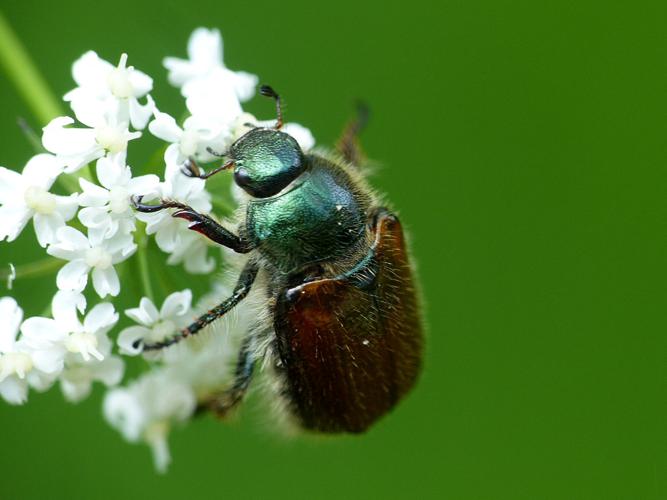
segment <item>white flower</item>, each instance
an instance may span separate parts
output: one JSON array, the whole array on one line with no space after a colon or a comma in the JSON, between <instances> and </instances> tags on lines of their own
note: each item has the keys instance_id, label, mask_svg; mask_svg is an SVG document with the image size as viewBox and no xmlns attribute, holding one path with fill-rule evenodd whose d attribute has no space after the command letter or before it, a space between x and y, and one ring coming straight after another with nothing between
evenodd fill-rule
<instances>
[{"instance_id":1,"label":"white flower","mask_svg":"<svg viewBox=\"0 0 667 500\"><path fill-rule=\"evenodd\" d=\"M167 209L151 213L137 213L136 217L147 224L146 229L147 234L155 234L155 241L163 252L180 254L171 259L170 265L183 261L190 262L190 269L200 269L204 272L210 272L214 262L205 258L207 243L202 237L193 238L194 233L188 229L188 225L180 219L173 218ZM161 197L178 201L188 205L200 213L208 213L211 209L210 195L205 189L204 180L186 177L181 171L179 166L174 161L168 161L165 173L165 180L161 185ZM185 247L190 247L192 254L180 256Z\"/></svg>"},{"instance_id":2,"label":"white flower","mask_svg":"<svg viewBox=\"0 0 667 500\"><path fill-rule=\"evenodd\" d=\"M230 70L225 67L223 61L223 46L221 34L218 30L210 30L203 28L197 28L190 37L187 50L189 59L185 60L180 58L168 57L163 60L163 64L169 71L168 79L173 86L182 87L183 96L190 96L195 91L188 88L187 84L195 80L214 75L221 80L226 80L230 81L239 100L244 102L253 97L258 81L257 76L242 71L236 72Z\"/></svg>"},{"instance_id":3,"label":"white flower","mask_svg":"<svg viewBox=\"0 0 667 500\"><path fill-rule=\"evenodd\" d=\"M92 308L81 323L76 313L85 311L85 298L80 293L59 291L52 301L52 318L32 317L23 322L21 329L27 344L33 351L33 362L38 369L51 374L60 374L68 365L103 361L110 351L110 342L105 334L118 322L118 314L111 303L101 303ZM116 377L101 377L105 380L114 379Z\"/></svg>"},{"instance_id":4,"label":"white flower","mask_svg":"<svg viewBox=\"0 0 667 500\"><path fill-rule=\"evenodd\" d=\"M86 361L74 353L68 353L65 358L65 367L59 377L61 389L66 399L71 402L79 402L90 394L93 382L98 381L109 387L117 385L121 381L124 370L124 361L117 356L110 355L112 344L105 334L98 337L98 350L105 358L100 361L92 357Z\"/></svg>"},{"instance_id":5,"label":"white flower","mask_svg":"<svg viewBox=\"0 0 667 500\"><path fill-rule=\"evenodd\" d=\"M94 233L90 235L90 239L74 228L66 226L57 231L57 241L48 247L47 252L55 257L70 261L58 271L56 283L60 290L71 290L80 292L85 288L88 281L88 274L92 271L93 287L102 299L107 295L117 296L120 290L120 284L118 276L113 266L126 259L133 254L137 247L129 234L118 234L109 239L101 239L101 235Z\"/></svg>"},{"instance_id":6,"label":"white flower","mask_svg":"<svg viewBox=\"0 0 667 500\"><path fill-rule=\"evenodd\" d=\"M129 122L136 129L143 129L151 115L154 104L149 97L147 105L141 105L137 100L146 95L152 88L153 82L151 78L142 72L127 66L127 54L122 54L117 67L102 59L93 51L88 51L75 62L72 69L72 73L78 87L68 92L63 99L70 102L77 119L83 123L89 123L97 121L109 112L117 114L119 121Z\"/></svg>"},{"instance_id":7,"label":"white flower","mask_svg":"<svg viewBox=\"0 0 667 500\"><path fill-rule=\"evenodd\" d=\"M215 259L208 255L210 246L206 239L199 234L189 230L185 231L181 230L177 235L176 242L172 251L167 260L167 264L172 265L177 265L182 263L186 271L191 274L209 274L215 267L216 263Z\"/></svg>"},{"instance_id":8,"label":"white flower","mask_svg":"<svg viewBox=\"0 0 667 500\"><path fill-rule=\"evenodd\" d=\"M165 472L171 459L167 442L167 436L173 424L183 422L190 418L196 407L196 398L191 388L172 376L165 370L155 370L142 377L126 388L113 389L106 395L103 409L105 417L112 427L118 430L130 442L143 441L151 447L156 468L160 472Z\"/></svg>"},{"instance_id":9,"label":"white flower","mask_svg":"<svg viewBox=\"0 0 667 500\"><path fill-rule=\"evenodd\" d=\"M6 239L11 242L16 239L30 219L32 218L37 238L40 245L44 247L55 239L55 232L75 215L78 204L75 195L69 196L62 196L51 194L49 190L58 176L62 171L62 165L53 155L45 154L38 154L29 160L21 174L0 166L0 241Z\"/></svg>"},{"instance_id":10,"label":"white flower","mask_svg":"<svg viewBox=\"0 0 667 500\"><path fill-rule=\"evenodd\" d=\"M234 89L232 82L221 73L215 73L202 78L193 80L186 85L189 90L186 100L186 105L190 113L201 120L217 123L228 131L236 118L243 113L240 101Z\"/></svg>"},{"instance_id":11,"label":"white flower","mask_svg":"<svg viewBox=\"0 0 667 500\"><path fill-rule=\"evenodd\" d=\"M23 316L23 312L14 299L9 297L2 297L0 303L0 396L11 404L21 404L26 403L29 385L39 390L46 390L52 383L54 379L36 369L32 350L23 339L16 339Z\"/></svg>"},{"instance_id":12,"label":"white flower","mask_svg":"<svg viewBox=\"0 0 667 500\"><path fill-rule=\"evenodd\" d=\"M125 315L140 324L126 328L119 334L118 343L121 354L136 355L142 352L144 343L155 343L163 341L173 336L179 329L188 325L192 319L191 310L192 292L187 289L180 292L173 293L166 298L159 312L151 300L145 297L141 299L139 307L126 310Z\"/></svg>"},{"instance_id":13,"label":"white flower","mask_svg":"<svg viewBox=\"0 0 667 500\"><path fill-rule=\"evenodd\" d=\"M79 204L85 207L79 213L79 219L91 232L99 232L103 238L112 238L121 229L125 234L134 230L134 212L131 205L131 197L135 195L151 196L156 194L159 190L159 178L155 175L146 175L133 178L130 167L106 157L97 160L97 177L100 183L101 187L81 178L79 180L83 192L79 196Z\"/></svg>"},{"instance_id":14,"label":"white flower","mask_svg":"<svg viewBox=\"0 0 667 500\"><path fill-rule=\"evenodd\" d=\"M107 113L102 116L90 116L90 121L82 122L89 128L72 128L67 126L75 122L71 117L59 117L55 118L43 128L42 142L45 149L53 153L65 163L65 173L73 173L94 160L107 154L119 156L121 163L125 161L128 142L141 136L141 132L129 132L128 122L120 121L111 113Z\"/></svg>"},{"instance_id":15,"label":"white flower","mask_svg":"<svg viewBox=\"0 0 667 500\"><path fill-rule=\"evenodd\" d=\"M225 143L226 139L231 135L231 130L228 124L205 117L191 116L185 120L183 128L179 127L173 117L156 109L154 113L155 119L149 123L149 130L154 136L171 143L165 153L165 160L169 163L175 163L181 166L188 158L193 158L206 163L216 158L207 151L209 147L215 150Z\"/></svg>"}]
</instances>

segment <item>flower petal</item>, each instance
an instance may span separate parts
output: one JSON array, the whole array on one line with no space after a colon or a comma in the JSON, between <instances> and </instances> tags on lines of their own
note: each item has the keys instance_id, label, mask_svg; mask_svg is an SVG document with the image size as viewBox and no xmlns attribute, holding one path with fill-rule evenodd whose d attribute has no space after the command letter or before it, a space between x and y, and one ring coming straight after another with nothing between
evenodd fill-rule
<instances>
[{"instance_id":1,"label":"flower petal","mask_svg":"<svg viewBox=\"0 0 667 500\"><path fill-rule=\"evenodd\" d=\"M57 245L51 245L56 246L63 252L69 252L76 258L77 255L88 250L91 246L88 238L79 231L70 226L64 226L58 230L56 234L57 238ZM66 259L69 257L60 257Z\"/></svg>"},{"instance_id":2,"label":"flower petal","mask_svg":"<svg viewBox=\"0 0 667 500\"><path fill-rule=\"evenodd\" d=\"M148 127L150 132L155 136L167 142L178 142L183 133L183 131L176 123L175 119L166 113L161 112L156 109L154 112L155 119L149 123Z\"/></svg>"},{"instance_id":3,"label":"flower petal","mask_svg":"<svg viewBox=\"0 0 667 500\"><path fill-rule=\"evenodd\" d=\"M130 194L135 195L141 195L145 197L151 196L155 196L159 194L159 179L157 175L152 174L148 174L132 178L128 183L127 188Z\"/></svg>"},{"instance_id":4,"label":"flower petal","mask_svg":"<svg viewBox=\"0 0 667 500\"><path fill-rule=\"evenodd\" d=\"M155 104L151 97L148 96L146 105L141 105L136 98L130 99L129 102L129 116L130 122L135 129L141 130L145 128L155 109Z\"/></svg>"},{"instance_id":5,"label":"flower petal","mask_svg":"<svg viewBox=\"0 0 667 500\"><path fill-rule=\"evenodd\" d=\"M101 185L105 188L110 190L112 188L117 185L125 185L130 176L128 168L115 157L113 162L110 158L105 157L98 159L96 166L96 173Z\"/></svg>"},{"instance_id":6,"label":"flower petal","mask_svg":"<svg viewBox=\"0 0 667 500\"><path fill-rule=\"evenodd\" d=\"M284 125L282 129L283 132L288 134L294 138L299 144L302 150L307 151L311 149L315 145L315 141L314 137L309 129L297 123L292 122Z\"/></svg>"},{"instance_id":7,"label":"flower petal","mask_svg":"<svg viewBox=\"0 0 667 500\"><path fill-rule=\"evenodd\" d=\"M107 78L108 74L113 68L112 64L102 59L93 51L88 51L73 63L72 69L72 75L76 83L82 87L86 87L96 91L101 97L108 91L108 87Z\"/></svg>"},{"instance_id":8,"label":"flower petal","mask_svg":"<svg viewBox=\"0 0 667 500\"><path fill-rule=\"evenodd\" d=\"M187 53L191 61L201 65L205 64L210 66L221 65L223 57L223 44L221 35L219 30L215 29L208 29L201 27L194 30L188 41Z\"/></svg>"},{"instance_id":9,"label":"flower petal","mask_svg":"<svg viewBox=\"0 0 667 500\"><path fill-rule=\"evenodd\" d=\"M13 352L16 338L23 316L23 311L18 305L15 299L8 297L2 297L0 300L0 318L3 318L0 322L0 353Z\"/></svg>"},{"instance_id":10,"label":"flower petal","mask_svg":"<svg viewBox=\"0 0 667 500\"><path fill-rule=\"evenodd\" d=\"M116 356L112 356L107 358L96 366L95 374L95 378L103 383L107 386L113 386L118 384L122 379L124 371L125 365L122 359Z\"/></svg>"},{"instance_id":11,"label":"flower petal","mask_svg":"<svg viewBox=\"0 0 667 500\"><path fill-rule=\"evenodd\" d=\"M37 239L40 246L44 247L56 241L56 233L60 228L65 226L65 222L62 216L57 212L49 214L44 214L36 213L33 219L34 228Z\"/></svg>"},{"instance_id":12,"label":"flower petal","mask_svg":"<svg viewBox=\"0 0 667 500\"><path fill-rule=\"evenodd\" d=\"M95 290L102 299L108 295L116 296L120 293L120 284L118 276L113 266L111 266L105 269L94 268L92 272L93 284Z\"/></svg>"},{"instance_id":13,"label":"flower petal","mask_svg":"<svg viewBox=\"0 0 667 500\"><path fill-rule=\"evenodd\" d=\"M140 301L140 304L138 308L133 308L125 310L126 317L127 316L139 324L146 326L151 326L157 322L160 318L159 312L151 300L144 296Z\"/></svg>"},{"instance_id":14,"label":"flower petal","mask_svg":"<svg viewBox=\"0 0 667 500\"><path fill-rule=\"evenodd\" d=\"M165 300L160 311L160 316L162 319L177 318L184 315L190 310L192 298L192 294L191 290L188 289L170 294Z\"/></svg>"},{"instance_id":15,"label":"flower petal","mask_svg":"<svg viewBox=\"0 0 667 500\"><path fill-rule=\"evenodd\" d=\"M92 380L89 378L80 378L69 376L68 371L66 370L60 378L60 387L64 397L69 402L76 403L86 398L92 392Z\"/></svg>"},{"instance_id":16,"label":"flower petal","mask_svg":"<svg viewBox=\"0 0 667 500\"><path fill-rule=\"evenodd\" d=\"M18 378L14 376L11 376L4 379L0 384L0 396L8 403L14 405L19 405L23 404L27 401L28 389L27 380Z\"/></svg>"},{"instance_id":17,"label":"flower petal","mask_svg":"<svg viewBox=\"0 0 667 500\"><path fill-rule=\"evenodd\" d=\"M48 190L52 185L55 180L63 171L63 162L53 155L44 153L35 155L29 160L24 168L22 173L24 180L28 185L40 187Z\"/></svg>"},{"instance_id":18,"label":"flower petal","mask_svg":"<svg viewBox=\"0 0 667 500\"><path fill-rule=\"evenodd\" d=\"M121 331L118 337L117 342L121 354L133 356L140 354L142 352L143 348L142 344L137 341L142 341L150 332L150 330L143 326L134 325L126 328Z\"/></svg>"},{"instance_id":19,"label":"flower petal","mask_svg":"<svg viewBox=\"0 0 667 500\"><path fill-rule=\"evenodd\" d=\"M4 167L0 167L0 204L4 204L22 202L22 198L25 187L24 186L24 182L22 177L19 173Z\"/></svg>"},{"instance_id":20,"label":"flower petal","mask_svg":"<svg viewBox=\"0 0 667 500\"><path fill-rule=\"evenodd\" d=\"M111 218L105 207L85 207L79 211L78 217L82 224L88 228L104 228L105 235L108 228L106 226L111 226Z\"/></svg>"},{"instance_id":21,"label":"flower petal","mask_svg":"<svg viewBox=\"0 0 667 500\"><path fill-rule=\"evenodd\" d=\"M15 240L23 230L32 215L32 210L27 209L25 206L0 206L0 241L6 239L10 242Z\"/></svg>"},{"instance_id":22,"label":"flower petal","mask_svg":"<svg viewBox=\"0 0 667 500\"><path fill-rule=\"evenodd\" d=\"M241 102L245 102L249 100L254 96L259 80L258 76L253 74L242 71L238 71L236 72L230 71L234 88L238 98Z\"/></svg>"},{"instance_id":23,"label":"flower petal","mask_svg":"<svg viewBox=\"0 0 667 500\"><path fill-rule=\"evenodd\" d=\"M71 117L57 117L43 128L42 143L47 150L59 155L67 156L78 155L96 145L95 132L93 129L74 128L64 128L69 125L75 122Z\"/></svg>"},{"instance_id":24,"label":"flower petal","mask_svg":"<svg viewBox=\"0 0 667 500\"><path fill-rule=\"evenodd\" d=\"M133 95L135 99L141 98L153 89L153 79L146 74L136 69L132 69L129 73L128 77L133 90Z\"/></svg>"},{"instance_id":25,"label":"flower petal","mask_svg":"<svg viewBox=\"0 0 667 500\"><path fill-rule=\"evenodd\" d=\"M60 328L60 324L55 320L51 318L37 317L30 317L21 324L21 331L23 335L21 341L25 340L31 349L44 349L55 343L62 341L66 337L66 333Z\"/></svg>"},{"instance_id":26,"label":"flower petal","mask_svg":"<svg viewBox=\"0 0 667 500\"><path fill-rule=\"evenodd\" d=\"M74 193L68 196L55 195L56 203L56 210L62 217L65 221L69 221L73 218L77 211L79 206L78 197L78 193Z\"/></svg>"},{"instance_id":27,"label":"flower petal","mask_svg":"<svg viewBox=\"0 0 667 500\"><path fill-rule=\"evenodd\" d=\"M44 372L47 374L58 374L64 369L64 359L66 352L64 347L58 344L54 344L51 348L33 351L32 360L35 368Z\"/></svg>"},{"instance_id":28,"label":"flower petal","mask_svg":"<svg viewBox=\"0 0 667 500\"><path fill-rule=\"evenodd\" d=\"M94 333L106 331L114 325L118 321L119 315L115 310L113 305L109 303L100 303L91 309L84 319L84 330L87 332ZM95 271L93 271L93 279L94 275Z\"/></svg>"},{"instance_id":29,"label":"flower petal","mask_svg":"<svg viewBox=\"0 0 667 500\"><path fill-rule=\"evenodd\" d=\"M146 422L146 418L145 411L135 393L125 388L119 388L108 392L106 395L103 406L103 412L105 417L109 424L123 434L126 439L133 442L139 440Z\"/></svg>"},{"instance_id":30,"label":"flower petal","mask_svg":"<svg viewBox=\"0 0 667 500\"><path fill-rule=\"evenodd\" d=\"M88 279L88 274L91 268L82 260L74 260L69 262L61 268L57 275L56 283L60 290L71 290L79 292L83 291L86 286ZM50 250L52 246L48 248Z\"/></svg>"},{"instance_id":31,"label":"flower petal","mask_svg":"<svg viewBox=\"0 0 667 500\"><path fill-rule=\"evenodd\" d=\"M63 331L73 332L81 330L81 324L78 318L77 312L84 313L86 306L86 300L84 295L79 292L64 290L59 290L53 298L51 308L53 317Z\"/></svg>"}]
</instances>

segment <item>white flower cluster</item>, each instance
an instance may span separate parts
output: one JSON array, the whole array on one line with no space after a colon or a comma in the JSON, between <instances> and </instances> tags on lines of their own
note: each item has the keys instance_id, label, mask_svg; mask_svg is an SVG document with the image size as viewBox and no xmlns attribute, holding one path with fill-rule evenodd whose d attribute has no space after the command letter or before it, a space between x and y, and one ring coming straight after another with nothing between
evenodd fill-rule
<instances>
[{"instance_id":1,"label":"white flower cluster","mask_svg":"<svg viewBox=\"0 0 667 500\"><path fill-rule=\"evenodd\" d=\"M112 388L104 401L104 415L130 441L144 441L152 447L157 468L164 471L169 461L166 434L173 424L189 420L199 403L230 382L235 360L235 346L249 321L238 311L222 322L225 332L186 342L150 357L140 351L144 342L159 342L171 337L212 304L211 297L222 298L221 285L212 282L213 290L193 308L191 291L161 290L166 297L160 309L147 297L140 298L139 307L124 311L137 325L124 327L115 340L120 356L143 355L149 362L149 370L125 388L116 387L123 379L124 359L112 354L114 342L108 335L121 319L113 304L133 275L122 281L118 275L128 269L126 261L147 262L144 235L152 235L157 246L165 253L168 266L182 264L186 273L208 275L216 268L216 257L206 239L167 212L139 213L132 208L133 197L174 199L204 213L211 213L213 200L202 179L186 177L181 170L188 158L204 163L217 159L209 151L223 151L247 130L246 123L264 124L243 111L241 104L253 97L258 77L226 68L222 59L222 39L219 31L200 28L194 31L188 43L188 59L164 58L169 82L180 88L189 116L181 123L158 108L150 95L154 80L128 64L127 54L122 54L116 67L89 50L73 64L72 74L77 86L64 96L74 115L55 118L43 130L42 143L46 151L31 158L20 173L0 166L0 240L15 241L32 218L37 243L51 256L63 262L56 276L57 291L51 302L50 315L24 318L23 310L11 296L0 299L0 396L11 405L26 403L29 387L41 392L58 383L66 399L75 402L87 397L96 381ZM164 180L153 174L135 176L128 162L128 145L141 137L144 129L169 144L164 152ZM294 123L283 127L307 150L315 144L310 131ZM80 189L63 196L50 191L60 176L74 176ZM86 297L104 299L88 310ZM94 177L88 166L95 162Z\"/></svg>"}]
</instances>

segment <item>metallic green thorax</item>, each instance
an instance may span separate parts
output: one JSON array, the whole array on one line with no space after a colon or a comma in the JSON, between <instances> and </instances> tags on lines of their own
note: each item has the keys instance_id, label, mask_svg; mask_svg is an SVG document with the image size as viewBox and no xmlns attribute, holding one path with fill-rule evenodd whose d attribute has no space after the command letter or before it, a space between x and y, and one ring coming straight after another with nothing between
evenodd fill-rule
<instances>
[{"instance_id":1,"label":"metallic green thorax","mask_svg":"<svg viewBox=\"0 0 667 500\"><path fill-rule=\"evenodd\" d=\"M249 239L258 246L261 253L283 272L289 272L309 263L345 256L364 234L366 201L357 191L347 173L327 160L314 155L304 157L307 170L297 181L292 189L276 197L250 201L247 208L246 227Z\"/></svg>"}]
</instances>

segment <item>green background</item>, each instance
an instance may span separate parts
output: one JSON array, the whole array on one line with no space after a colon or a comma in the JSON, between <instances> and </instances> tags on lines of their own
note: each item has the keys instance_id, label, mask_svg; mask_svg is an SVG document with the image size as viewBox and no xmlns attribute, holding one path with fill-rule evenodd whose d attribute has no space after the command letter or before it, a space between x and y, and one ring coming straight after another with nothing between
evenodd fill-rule
<instances>
[{"instance_id":1,"label":"green background","mask_svg":"<svg viewBox=\"0 0 667 500\"><path fill-rule=\"evenodd\" d=\"M180 101L159 63L164 55L184 56L187 36L198 25L222 29L228 66L257 73L286 97L288 118L309 126L321 144L332 144L358 96L370 102L374 117L363 138L368 154L383 165L371 181L391 199L409 230L425 299L428 346L424 372L417 390L364 437L284 440L265 430L272 425L252 402L232 424L205 418L172 434L173 465L166 476L155 475L147 448L128 444L100 418L101 390L79 406L65 403L57 389L46 395L32 394L28 405L17 409L0 403L0 498L430 498L479 499L667 499L665 408L667 201L667 39L665 2L412 1L408 2L195 2L175 1L48 2L2 0L2 8L58 96L73 87L69 65L88 48L113 61L126 50L132 64L155 77L157 104L175 113ZM18 115L34 120L4 76L0 80L0 164L19 169L33 152L15 124ZM15 296L21 301L47 301L53 286L48 279L18 281ZM0 263L39 256L31 236L14 245L0 244ZM250 107L268 117L272 107L256 100Z\"/></svg>"}]
</instances>

